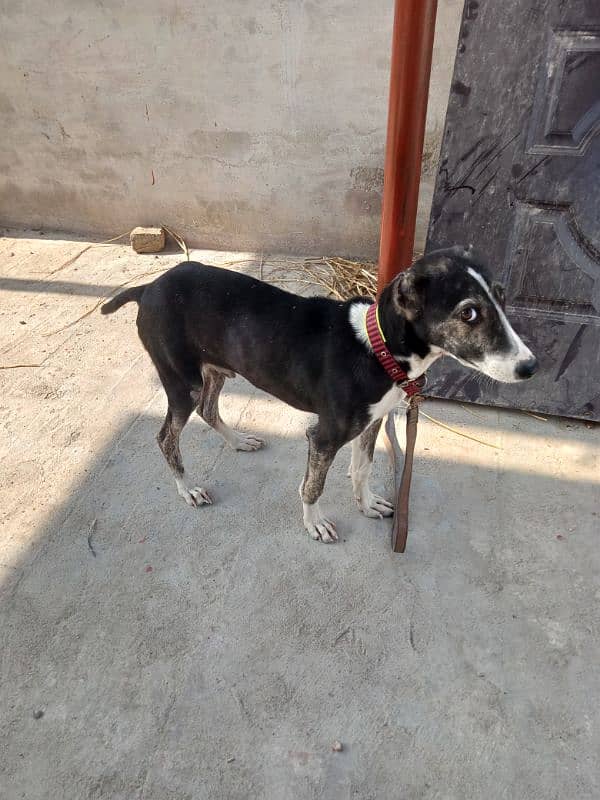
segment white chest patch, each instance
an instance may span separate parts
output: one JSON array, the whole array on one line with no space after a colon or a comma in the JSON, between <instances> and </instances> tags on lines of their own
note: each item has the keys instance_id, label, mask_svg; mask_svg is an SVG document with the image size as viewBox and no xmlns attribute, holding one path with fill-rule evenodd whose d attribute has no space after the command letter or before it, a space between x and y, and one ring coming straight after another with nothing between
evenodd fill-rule
<instances>
[{"instance_id":1,"label":"white chest patch","mask_svg":"<svg viewBox=\"0 0 600 800\"><path fill-rule=\"evenodd\" d=\"M369 406L370 422L380 419L394 409L405 403L406 393L399 387L395 385L382 396L378 402ZM366 329L366 314L371 304L359 301L351 305L349 316L350 322L358 340L364 343L368 350L373 352ZM430 345L428 354L422 358L416 355L406 356L401 357L402 361L407 363L407 376L411 379L417 378L423 374L433 362L441 356L443 351L437 347ZM399 360L399 356L394 356Z\"/></svg>"},{"instance_id":2,"label":"white chest patch","mask_svg":"<svg viewBox=\"0 0 600 800\"><path fill-rule=\"evenodd\" d=\"M371 350L366 328L366 315L370 305L369 303L359 301L351 305L349 314L350 322L358 339L366 345L370 351Z\"/></svg>"},{"instance_id":3,"label":"white chest patch","mask_svg":"<svg viewBox=\"0 0 600 800\"><path fill-rule=\"evenodd\" d=\"M406 394L400 387L395 385L376 403L369 406L369 413L371 422L380 419L394 409L401 405L406 398Z\"/></svg>"}]
</instances>

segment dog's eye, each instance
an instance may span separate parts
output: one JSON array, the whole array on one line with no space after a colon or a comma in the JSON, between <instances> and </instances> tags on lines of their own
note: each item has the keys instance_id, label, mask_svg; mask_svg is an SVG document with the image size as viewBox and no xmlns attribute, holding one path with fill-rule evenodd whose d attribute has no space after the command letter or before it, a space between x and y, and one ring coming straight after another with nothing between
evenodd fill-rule
<instances>
[{"instance_id":1,"label":"dog's eye","mask_svg":"<svg viewBox=\"0 0 600 800\"><path fill-rule=\"evenodd\" d=\"M469 306L470 307L463 308L460 313L460 316L463 322L471 324L475 323L479 319L479 314L476 308Z\"/></svg>"}]
</instances>

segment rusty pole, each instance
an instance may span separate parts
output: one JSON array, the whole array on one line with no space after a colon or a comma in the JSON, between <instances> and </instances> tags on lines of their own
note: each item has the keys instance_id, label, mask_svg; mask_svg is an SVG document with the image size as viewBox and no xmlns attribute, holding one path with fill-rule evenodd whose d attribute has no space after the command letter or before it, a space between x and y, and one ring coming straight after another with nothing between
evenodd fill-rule
<instances>
[{"instance_id":1,"label":"rusty pole","mask_svg":"<svg viewBox=\"0 0 600 800\"><path fill-rule=\"evenodd\" d=\"M385 158L378 282L378 293L397 274L411 265L413 251L426 114L437 4L437 0L396 0L393 34L387 133Z\"/></svg>"}]
</instances>

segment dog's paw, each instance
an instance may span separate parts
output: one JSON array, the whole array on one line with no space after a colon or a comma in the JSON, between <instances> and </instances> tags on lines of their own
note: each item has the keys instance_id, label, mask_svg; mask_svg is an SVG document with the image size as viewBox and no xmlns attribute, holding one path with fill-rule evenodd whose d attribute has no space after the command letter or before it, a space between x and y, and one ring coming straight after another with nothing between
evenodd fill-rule
<instances>
[{"instance_id":1,"label":"dog's paw","mask_svg":"<svg viewBox=\"0 0 600 800\"><path fill-rule=\"evenodd\" d=\"M317 505L304 504L304 526L313 540L328 543L333 543L339 540L334 523L326 519L321 513Z\"/></svg>"},{"instance_id":2,"label":"dog's paw","mask_svg":"<svg viewBox=\"0 0 600 800\"><path fill-rule=\"evenodd\" d=\"M328 543L338 542L338 535L336 531L334 523L321 516L318 520L305 523L305 526L309 534L313 540Z\"/></svg>"},{"instance_id":3,"label":"dog's paw","mask_svg":"<svg viewBox=\"0 0 600 800\"><path fill-rule=\"evenodd\" d=\"M232 448L237 451L255 451L261 448L265 445L265 441L251 434L236 432L231 444Z\"/></svg>"},{"instance_id":4,"label":"dog's paw","mask_svg":"<svg viewBox=\"0 0 600 800\"><path fill-rule=\"evenodd\" d=\"M212 504L212 500L210 496L206 491L206 490L200 487L189 488L185 486L178 486L178 492L188 505L196 508L206 504Z\"/></svg>"},{"instance_id":5,"label":"dog's paw","mask_svg":"<svg viewBox=\"0 0 600 800\"><path fill-rule=\"evenodd\" d=\"M375 518L380 519L392 516L394 512L394 507L392 503L377 495L369 491L362 496L356 498L358 506L364 515L370 518Z\"/></svg>"}]
</instances>

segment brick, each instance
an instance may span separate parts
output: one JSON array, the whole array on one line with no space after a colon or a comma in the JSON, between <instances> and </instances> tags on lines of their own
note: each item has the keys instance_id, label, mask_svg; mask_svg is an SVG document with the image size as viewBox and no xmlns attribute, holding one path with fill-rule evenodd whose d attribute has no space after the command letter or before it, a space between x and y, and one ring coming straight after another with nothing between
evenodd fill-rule
<instances>
[{"instance_id":1,"label":"brick","mask_svg":"<svg viewBox=\"0 0 600 800\"><path fill-rule=\"evenodd\" d=\"M154 253L162 251L165 246L165 232L163 228L159 227L136 227L131 231L130 238L130 242L133 249L138 253Z\"/></svg>"}]
</instances>

